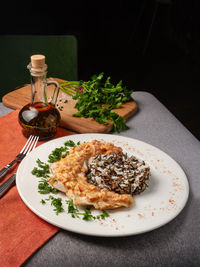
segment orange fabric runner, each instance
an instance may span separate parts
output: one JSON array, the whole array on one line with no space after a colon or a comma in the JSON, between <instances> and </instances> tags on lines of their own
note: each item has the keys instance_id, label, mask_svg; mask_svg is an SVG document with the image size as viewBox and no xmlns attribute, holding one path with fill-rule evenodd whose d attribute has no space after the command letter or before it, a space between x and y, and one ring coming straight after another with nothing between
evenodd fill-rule
<instances>
[{"instance_id":1,"label":"orange fabric runner","mask_svg":"<svg viewBox=\"0 0 200 267\"><path fill-rule=\"evenodd\" d=\"M58 228L48 223L37 216L27 207L21 199L17 191L16 186L13 186L0 200L0 265L5 267L10 266L14 267L19 266L23 263L40 247L51 237L58 232ZM0 169L13 160L22 148L27 140L23 135L18 120L18 111L14 111L0 118ZM71 135L72 133L60 127L55 138L63 136ZM0 184L10 177L17 169L16 167L0 180ZM39 145L45 142L38 142Z\"/></svg>"}]
</instances>

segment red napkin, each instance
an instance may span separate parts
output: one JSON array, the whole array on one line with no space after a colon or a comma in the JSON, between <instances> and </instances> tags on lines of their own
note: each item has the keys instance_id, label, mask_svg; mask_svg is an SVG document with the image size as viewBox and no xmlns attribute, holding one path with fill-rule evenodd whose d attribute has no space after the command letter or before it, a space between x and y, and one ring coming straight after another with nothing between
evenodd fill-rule
<instances>
[{"instance_id":1,"label":"red napkin","mask_svg":"<svg viewBox=\"0 0 200 267\"><path fill-rule=\"evenodd\" d=\"M24 203L21 199L17 191L16 186L13 186L0 200L0 265L5 267L10 266L14 267L19 266L23 263L39 248L50 238L57 233L59 229L43 220L34 214ZM0 118L0 169L13 160L25 144L27 140L23 135L18 120L18 111L14 111ZM70 135L73 133L59 127L55 138ZM16 171L16 169L5 176L0 182L1 183L10 177L10 175ZM39 145L45 142L38 142Z\"/></svg>"}]
</instances>

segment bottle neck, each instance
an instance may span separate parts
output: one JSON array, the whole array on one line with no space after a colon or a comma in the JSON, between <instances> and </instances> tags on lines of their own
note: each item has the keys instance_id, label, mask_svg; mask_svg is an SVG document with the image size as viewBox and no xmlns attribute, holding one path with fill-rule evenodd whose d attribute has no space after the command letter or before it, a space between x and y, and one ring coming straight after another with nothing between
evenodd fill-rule
<instances>
[{"instance_id":1,"label":"bottle neck","mask_svg":"<svg viewBox=\"0 0 200 267\"><path fill-rule=\"evenodd\" d=\"M48 101L46 91L46 75L42 76L31 76L31 83L32 95L31 104L38 103L43 103L44 105L48 105Z\"/></svg>"},{"instance_id":2,"label":"bottle neck","mask_svg":"<svg viewBox=\"0 0 200 267\"><path fill-rule=\"evenodd\" d=\"M30 72L31 80L31 84L32 94L31 103L32 105L36 103L41 103L44 105L48 105L48 101L46 91L47 84L46 79L47 69L47 65L45 64L44 68L38 69L34 69L30 63L28 66L27 66Z\"/></svg>"}]
</instances>

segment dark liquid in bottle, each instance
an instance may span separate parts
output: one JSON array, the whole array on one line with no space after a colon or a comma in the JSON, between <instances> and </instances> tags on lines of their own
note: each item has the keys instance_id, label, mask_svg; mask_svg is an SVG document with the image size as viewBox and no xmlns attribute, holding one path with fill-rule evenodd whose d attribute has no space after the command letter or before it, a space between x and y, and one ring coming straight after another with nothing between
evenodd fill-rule
<instances>
[{"instance_id":1,"label":"dark liquid in bottle","mask_svg":"<svg viewBox=\"0 0 200 267\"><path fill-rule=\"evenodd\" d=\"M19 122L23 129L23 134L27 137L31 136L29 135L34 135L39 136L39 139L42 140L51 138L56 135L58 125L60 120L60 114L58 110L51 104L49 102L46 106L44 103L35 103L32 105L33 104L28 104L26 105L20 110L18 120L19 118Z\"/></svg>"}]
</instances>

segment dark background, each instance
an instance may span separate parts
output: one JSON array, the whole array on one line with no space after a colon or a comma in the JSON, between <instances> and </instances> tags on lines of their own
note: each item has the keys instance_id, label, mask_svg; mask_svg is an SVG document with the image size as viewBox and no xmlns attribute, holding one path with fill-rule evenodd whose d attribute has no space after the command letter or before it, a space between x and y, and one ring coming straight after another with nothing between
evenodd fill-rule
<instances>
[{"instance_id":1,"label":"dark background","mask_svg":"<svg viewBox=\"0 0 200 267\"><path fill-rule=\"evenodd\" d=\"M75 35L78 41L78 72L80 80L87 80L94 74L104 72L105 76L110 76L113 83L122 80L124 85L137 91L147 91L155 95L200 141L200 128L199 95L200 85L199 81L200 73L200 55L199 0L182 1L178 0L140 0L124 1L56 1L52 2L36 1L6 3L2 10L0 34L23 34L60 35L71 34Z\"/></svg>"}]
</instances>

